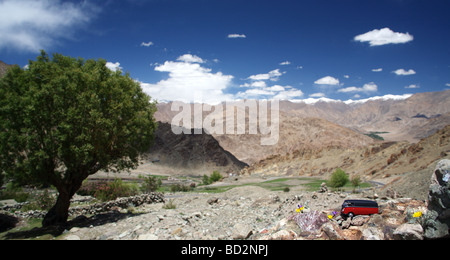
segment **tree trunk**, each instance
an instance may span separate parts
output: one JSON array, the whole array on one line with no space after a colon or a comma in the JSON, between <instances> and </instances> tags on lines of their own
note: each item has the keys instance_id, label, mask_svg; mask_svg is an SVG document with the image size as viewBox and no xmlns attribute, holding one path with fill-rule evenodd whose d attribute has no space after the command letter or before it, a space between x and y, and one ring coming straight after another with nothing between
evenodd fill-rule
<instances>
[{"instance_id":1,"label":"tree trunk","mask_svg":"<svg viewBox=\"0 0 450 260\"><path fill-rule=\"evenodd\" d=\"M70 201L73 196L80 188L84 179L88 178L88 174L85 172L78 173L74 172L69 172L66 174L67 176L77 176L64 182L53 183L56 187L59 193L59 195L55 205L51 208L44 218L42 222L42 226L44 227L60 225L65 225L67 221L70 204Z\"/></svg>"},{"instance_id":2,"label":"tree trunk","mask_svg":"<svg viewBox=\"0 0 450 260\"><path fill-rule=\"evenodd\" d=\"M55 205L51 208L44 218L42 222L42 226L45 227L51 226L62 225L66 224L68 217L68 213L70 205L70 202L72 195L68 195L70 194L66 192L60 192L57 200Z\"/></svg>"}]
</instances>

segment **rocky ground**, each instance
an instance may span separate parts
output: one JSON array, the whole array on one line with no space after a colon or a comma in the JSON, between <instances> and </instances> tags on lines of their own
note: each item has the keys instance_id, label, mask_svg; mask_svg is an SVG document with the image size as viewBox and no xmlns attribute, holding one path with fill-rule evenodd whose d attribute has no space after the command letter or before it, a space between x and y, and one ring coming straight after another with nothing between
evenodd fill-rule
<instances>
[{"instance_id":1,"label":"rocky ground","mask_svg":"<svg viewBox=\"0 0 450 260\"><path fill-rule=\"evenodd\" d=\"M69 240L244 240L301 240L305 239L334 240L377 240L441 238L448 237L449 188L450 184L450 160L442 160L432 174L432 197L425 201L402 197L394 190L383 191L372 188L359 193L333 192L323 186L317 191L308 191L299 183L300 179L289 179L289 184L293 185L289 192L275 191L259 186L255 177L226 178L225 182L213 186L236 184L236 187L224 192L215 194L205 193L166 193L162 199L161 194L142 195L132 198L124 198L98 205L91 206L90 210L85 211L78 207L73 213L78 216L71 220L63 232L58 234L55 238ZM342 204L345 199L372 199L378 202L380 214L344 219L339 213ZM5 238L21 238L19 232Z\"/></svg>"},{"instance_id":2,"label":"rocky ground","mask_svg":"<svg viewBox=\"0 0 450 260\"><path fill-rule=\"evenodd\" d=\"M384 209L384 214L367 217L356 217L352 220L343 220L340 216L328 221L320 228L311 232L303 232L295 221L289 219L298 214L307 214L319 213L326 217L334 211L339 211L340 206L345 199L360 198L372 194L351 194L328 192L301 192L272 192L260 187L248 186L235 188L220 194L198 194L186 193L166 194L166 203L147 204L131 209L117 209L119 212L100 214L90 219L80 218L77 224L65 231L61 238L66 239L99 240L219 240L242 239L372 239L394 239L394 231L404 223L408 212L427 211L424 202L416 201L410 199L386 200L380 200L380 208ZM304 207L303 213L295 212L299 205ZM167 204L174 204L174 209L168 209ZM418 239L424 238L417 234Z\"/></svg>"}]
</instances>

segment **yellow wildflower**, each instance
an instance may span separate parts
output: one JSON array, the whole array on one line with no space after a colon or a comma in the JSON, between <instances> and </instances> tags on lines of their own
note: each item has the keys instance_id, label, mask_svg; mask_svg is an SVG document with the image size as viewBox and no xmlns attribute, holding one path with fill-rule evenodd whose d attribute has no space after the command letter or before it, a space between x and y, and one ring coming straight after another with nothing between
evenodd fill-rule
<instances>
[{"instance_id":1,"label":"yellow wildflower","mask_svg":"<svg viewBox=\"0 0 450 260\"><path fill-rule=\"evenodd\" d=\"M420 211L419 211L413 214L414 219L415 218L421 217L422 216L422 212Z\"/></svg>"}]
</instances>

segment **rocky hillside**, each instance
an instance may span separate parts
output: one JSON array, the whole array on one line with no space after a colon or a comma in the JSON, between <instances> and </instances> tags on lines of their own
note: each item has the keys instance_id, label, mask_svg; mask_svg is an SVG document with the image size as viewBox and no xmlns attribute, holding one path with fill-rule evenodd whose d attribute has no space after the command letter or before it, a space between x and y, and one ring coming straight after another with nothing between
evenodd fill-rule
<instances>
[{"instance_id":1,"label":"rocky hillside","mask_svg":"<svg viewBox=\"0 0 450 260\"><path fill-rule=\"evenodd\" d=\"M268 137L259 132L256 134L249 134L249 112L245 110L246 119L245 126L235 124L236 129L243 128L246 130L246 134L213 134L223 148L230 152L240 160L250 164L255 163L270 156L289 153L302 148L319 149L326 147L343 147L347 148L362 147L374 143L373 139L361 133L320 118L316 118L294 115L289 112L280 111L279 138L277 145L267 146L263 146L260 144L263 137ZM171 103L167 104L158 104L158 111L155 115L156 118L165 122L171 122L173 117L179 112L170 111ZM222 111L209 113L203 112L203 119L207 116L226 121L224 116L228 112ZM193 112L193 105L190 106Z\"/></svg>"},{"instance_id":2,"label":"rocky hillside","mask_svg":"<svg viewBox=\"0 0 450 260\"><path fill-rule=\"evenodd\" d=\"M280 110L288 112L292 115L315 117L322 118L327 120L365 133L376 132L382 132L381 136L390 141L399 141L406 140L412 142L416 142L425 137L450 124L450 90L445 91L421 93L415 94L408 98L403 100L383 99L371 100L366 102L360 103L328 102L318 102L314 104L294 103L287 101L283 101L280 105Z\"/></svg>"},{"instance_id":3,"label":"rocky hillside","mask_svg":"<svg viewBox=\"0 0 450 260\"><path fill-rule=\"evenodd\" d=\"M11 65L9 65L5 63L2 61L0 61L0 78L4 76L7 72L7 70L11 67L13 66Z\"/></svg>"},{"instance_id":4,"label":"rocky hillside","mask_svg":"<svg viewBox=\"0 0 450 260\"><path fill-rule=\"evenodd\" d=\"M254 174L270 176L290 175L297 176L316 176L327 177L337 168L341 168L352 177L358 175L366 181L375 180L395 186L408 196L419 199L425 199L427 195L427 188L429 184L429 177L425 176L439 159L450 158L450 124L433 135L420 141L416 144L411 144L407 142L384 142L357 149L349 149L336 146L319 149L300 149L285 155L275 155L249 167L243 170L243 174Z\"/></svg>"},{"instance_id":5,"label":"rocky hillside","mask_svg":"<svg viewBox=\"0 0 450 260\"><path fill-rule=\"evenodd\" d=\"M273 146L260 146L261 135L214 135L222 147L229 151L242 161L252 164L269 157L291 153L297 150L307 149L319 150L331 147L356 148L377 143L363 134L372 134L383 137L387 141L406 141L415 143L450 124L450 91L419 93L403 100L379 99L356 103L351 103L322 101L312 104L307 104L303 102L297 103L282 100L279 107L280 115L280 136L278 144ZM179 112L170 111L172 103L158 105L158 110L154 117L163 122L170 122ZM203 112L203 118L212 114L214 118L223 119L227 109L223 111ZM248 126L248 112L246 112L247 124ZM189 107L194 111L194 104Z\"/></svg>"},{"instance_id":6,"label":"rocky hillside","mask_svg":"<svg viewBox=\"0 0 450 260\"><path fill-rule=\"evenodd\" d=\"M211 174L214 170L218 170L223 173L237 173L247 165L237 159L230 153L221 147L219 143L210 135L205 133L201 134L183 134L177 135L172 132L171 125L159 122L154 145L146 156L147 161L154 162L151 164L160 169L156 172L159 174L162 168L170 168L174 171L181 171L185 174L192 174L196 175Z\"/></svg>"}]
</instances>

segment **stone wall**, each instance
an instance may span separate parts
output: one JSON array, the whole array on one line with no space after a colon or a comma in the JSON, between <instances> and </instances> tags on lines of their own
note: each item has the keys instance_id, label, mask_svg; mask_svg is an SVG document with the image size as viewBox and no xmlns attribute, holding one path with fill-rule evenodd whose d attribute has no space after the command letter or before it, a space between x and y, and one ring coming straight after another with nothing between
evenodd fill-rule
<instances>
[{"instance_id":1,"label":"stone wall","mask_svg":"<svg viewBox=\"0 0 450 260\"><path fill-rule=\"evenodd\" d=\"M130 207L137 207L144 204L161 203L165 202L164 194L160 193L151 193L149 194L142 194L140 195L122 198L119 198L115 200L102 203L97 203L92 205L84 206L71 207L69 210L69 216L74 217L82 215L93 215L106 212L112 211L114 210L119 211L122 209L126 209ZM18 217L27 218L43 218L47 213L46 211L32 210L27 212L15 211L13 214ZM13 206L6 206L0 209L8 212L12 209L17 210L21 208L25 203L21 203Z\"/></svg>"}]
</instances>

